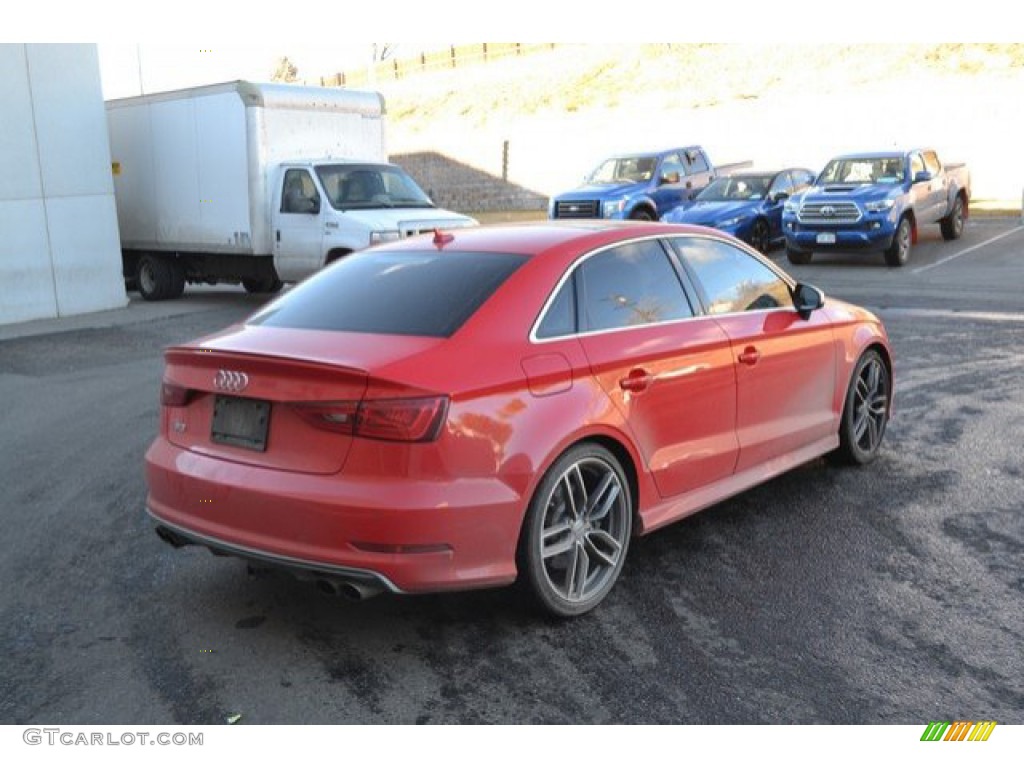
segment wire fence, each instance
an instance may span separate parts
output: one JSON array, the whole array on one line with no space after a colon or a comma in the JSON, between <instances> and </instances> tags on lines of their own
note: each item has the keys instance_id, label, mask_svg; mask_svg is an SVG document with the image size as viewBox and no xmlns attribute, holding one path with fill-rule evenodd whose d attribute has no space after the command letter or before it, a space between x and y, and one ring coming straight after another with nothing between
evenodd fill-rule
<instances>
[{"instance_id":1,"label":"wire fence","mask_svg":"<svg viewBox=\"0 0 1024 768\"><path fill-rule=\"evenodd\" d=\"M384 60L367 67L339 72L319 77L317 81L321 86L346 87L357 87L388 80L397 80L420 74L477 65L500 60L554 49L555 43L478 43L469 45L450 46L446 49L420 52L417 56Z\"/></svg>"}]
</instances>

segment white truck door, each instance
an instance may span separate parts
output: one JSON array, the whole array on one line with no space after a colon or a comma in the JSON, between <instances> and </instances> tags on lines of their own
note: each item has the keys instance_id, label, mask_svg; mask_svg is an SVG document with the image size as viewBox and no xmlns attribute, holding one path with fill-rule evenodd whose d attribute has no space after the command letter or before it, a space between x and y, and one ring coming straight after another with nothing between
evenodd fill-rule
<instances>
[{"instance_id":1,"label":"white truck door","mask_svg":"<svg viewBox=\"0 0 1024 768\"><path fill-rule=\"evenodd\" d=\"M324 209L325 204L310 172L303 168L291 168L286 170L276 191L274 213L272 217L274 245L274 264L278 275L282 281L299 281L317 270L321 267Z\"/></svg>"}]
</instances>

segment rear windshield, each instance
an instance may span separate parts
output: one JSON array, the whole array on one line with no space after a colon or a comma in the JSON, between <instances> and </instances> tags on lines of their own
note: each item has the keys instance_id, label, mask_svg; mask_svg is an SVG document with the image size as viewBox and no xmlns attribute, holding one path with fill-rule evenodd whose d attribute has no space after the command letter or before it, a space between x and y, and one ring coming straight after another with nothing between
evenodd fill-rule
<instances>
[{"instance_id":1,"label":"rear windshield","mask_svg":"<svg viewBox=\"0 0 1024 768\"><path fill-rule=\"evenodd\" d=\"M250 320L250 324L290 328L436 337L449 337L459 329L467 320L527 258L522 255L463 252L414 253L381 251L360 253L342 259L299 285Z\"/></svg>"}]
</instances>

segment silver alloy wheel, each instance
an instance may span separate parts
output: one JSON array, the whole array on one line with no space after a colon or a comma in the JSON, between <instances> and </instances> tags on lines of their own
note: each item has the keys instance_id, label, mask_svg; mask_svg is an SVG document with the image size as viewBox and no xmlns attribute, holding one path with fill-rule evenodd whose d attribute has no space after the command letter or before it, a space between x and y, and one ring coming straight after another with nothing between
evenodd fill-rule
<instances>
[{"instance_id":1,"label":"silver alloy wheel","mask_svg":"<svg viewBox=\"0 0 1024 768\"><path fill-rule=\"evenodd\" d=\"M951 217L951 227L953 236L952 240L960 237L963 231L964 215L963 202L958 196L955 200L953 210Z\"/></svg>"},{"instance_id":2,"label":"silver alloy wheel","mask_svg":"<svg viewBox=\"0 0 1024 768\"><path fill-rule=\"evenodd\" d=\"M853 439L857 446L866 453L873 453L878 447L881 441L887 418L889 395L888 376L884 364L877 356L868 361L860 371L854 388L853 407Z\"/></svg>"},{"instance_id":3,"label":"silver alloy wheel","mask_svg":"<svg viewBox=\"0 0 1024 768\"><path fill-rule=\"evenodd\" d=\"M540 553L545 579L554 593L567 602L577 604L585 602L603 590L616 576L628 542L630 513L628 496L624 491L618 473L600 457L586 457L570 465L553 486L545 503L541 530Z\"/></svg>"}]
</instances>

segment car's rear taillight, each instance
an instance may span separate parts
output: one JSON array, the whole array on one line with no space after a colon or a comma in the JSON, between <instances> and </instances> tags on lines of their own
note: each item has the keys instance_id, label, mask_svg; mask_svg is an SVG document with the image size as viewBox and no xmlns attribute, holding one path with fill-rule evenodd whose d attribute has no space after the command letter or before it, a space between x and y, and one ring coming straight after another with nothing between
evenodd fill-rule
<instances>
[{"instance_id":1,"label":"car's rear taillight","mask_svg":"<svg viewBox=\"0 0 1024 768\"><path fill-rule=\"evenodd\" d=\"M362 402L359 409L356 431L357 435L376 439L406 442L427 442L436 439L445 416L448 399L444 397L372 400Z\"/></svg>"},{"instance_id":2,"label":"car's rear taillight","mask_svg":"<svg viewBox=\"0 0 1024 768\"><path fill-rule=\"evenodd\" d=\"M160 397L161 405L165 406L182 407L188 404L193 395L193 391L187 388L165 379L162 383Z\"/></svg>"},{"instance_id":3,"label":"car's rear taillight","mask_svg":"<svg viewBox=\"0 0 1024 768\"><path fill-rule=\"evenodd\" d=\"M315 427L335 432L373 439L404 442L428 442L437 438L447 410L448 398L444 397L414 398L370 400L357 403L353 401L293 404L296 412Z\"/></svg>"},{"instance_id":4,"label":"car's rear taillight","mask_svg":"<svg viewBox=\"0 0 1024 768\"><path fill-rule=\"evenodd\" d=\"M306 403L293 405L296 412L312 425L321 429L344 434L353 434L358 403L354 401L346 401L342 402Z\"/></svg>"}]
</instances>

